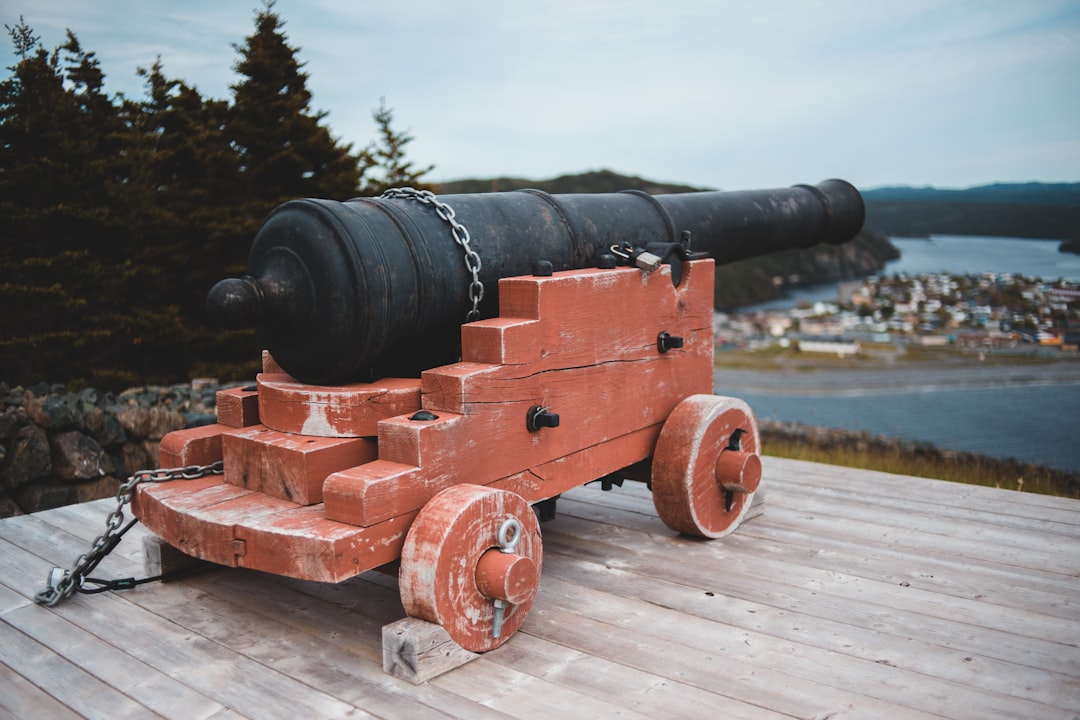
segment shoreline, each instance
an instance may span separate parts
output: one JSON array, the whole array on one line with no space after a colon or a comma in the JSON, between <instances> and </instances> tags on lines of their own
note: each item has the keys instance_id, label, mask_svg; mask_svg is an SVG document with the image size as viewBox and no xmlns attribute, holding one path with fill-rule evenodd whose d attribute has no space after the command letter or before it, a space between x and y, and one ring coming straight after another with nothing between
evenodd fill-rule
<instances>
[{"instance_id":1,"label":"shoreline","mask_svg":"<svg viewBox=\"0 0 1080 720\"><path fill-rule=\"evenodd\" d=\"M852 362L830 359L794 360L790 358L762 357L761 368L720 364L714 368L714 389L717 393L736 395L740 392L786 395L858 395L909 392L929 392L960 388L968 389L1013 386L1080 385L1080 359L1055 360L1037 363L1017 363L979 362L958 358L952 361L900 362L879 359Z\"/></svg>"},{"instance_id":2,"label":"shoreline","mask_svg":"<svg viewBox=\"0 0 1080 720\"><path fill-rule=\"evenodd\" d=\"M1036 466L1040 476L1062 478L1071 489L1080 486L1074 442L1080 423L1067 408L1071 398L1080 398L1080 359L1074 355L1051 359L988 355L981 363L972 355L956 351L916 357L872 355L842 359L791 352L718 353L719 366L714 369L714 393L745 399L755 410L764 435L784 446L786 456L864 467L878 461L897 464L904 455L922 455L937 472L951 464L980 468L982 473L1026 466L1029 480ZM933 446L932 458L912 449ZM1046 404L1043 416L1031 403ZM908 470L902 474L922 474Z\"/></svg>"}]
</instances>

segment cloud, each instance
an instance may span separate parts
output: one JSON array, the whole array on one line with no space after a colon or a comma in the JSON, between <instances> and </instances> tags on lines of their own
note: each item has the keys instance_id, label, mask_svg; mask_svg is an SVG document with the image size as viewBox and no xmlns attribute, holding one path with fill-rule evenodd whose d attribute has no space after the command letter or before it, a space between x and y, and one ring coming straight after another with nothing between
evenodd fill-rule
<instances>
[{"instance_id":1,"label":"cloud","mask_svg":"<svg viewBox=\"0 0 1080 720\"><path fill-rule=\"evenodd\" d=\"M375 134L370 114L384 96L398 124L417 137L410 149L417 161L435 164L438 179L509 174L536 178L601 167L667 180L726 187L764 187L845 174L859 185L902 183L959 186L1009 179L1076 180L1080 163L1080 6L1070 0L1023 3L923 0L759 0L753 3L718 0L623 0L617 3L583 0L513 3L485 0L386 2L339 0L279 0L275 6L309 76L314 108L326 110L334 135L362 146ZM110 87L138 97L142 84L133 71L161 56L168 76L183 78L211 97L227 97L238 44L251 32L257 4L118 0L54 0L36 5L25 17L51 48L62 41L62 27L70 27L101 59Z\"/></svg>"}]
</instances>

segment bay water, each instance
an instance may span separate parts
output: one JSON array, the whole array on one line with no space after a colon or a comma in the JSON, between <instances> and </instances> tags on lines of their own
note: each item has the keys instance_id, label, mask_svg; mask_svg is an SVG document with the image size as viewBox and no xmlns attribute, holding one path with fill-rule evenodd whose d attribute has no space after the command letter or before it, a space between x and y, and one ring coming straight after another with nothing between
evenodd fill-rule
<instances>
[{"instance_id":1,"label":"bay water","mask_svg":"<svg viewBox=\"0 0 1080 720\"><path fill-rule=\"evenodd\" d=\"M847 393L794 394L781 392L736 393L748 402L760 419L773 419L929 442L943 449L970 451L1001 458L1009 457L1080 473L1080 382L1041 382L1037 380L1018 385L989 384L985 387L928 385ZM952 274L1011 273L1048 280L1062 278L1080 282L1080 256L1058 252L1059 241L959 236L934 236L930 240L896 238L892 240L903 256L886 267L885 274L921 274L947 272ZM797 290L784 299L745 308L739 311L794 308L802 301L831 301L837 297L836 283Z\"/></svg>"}]
</instances>

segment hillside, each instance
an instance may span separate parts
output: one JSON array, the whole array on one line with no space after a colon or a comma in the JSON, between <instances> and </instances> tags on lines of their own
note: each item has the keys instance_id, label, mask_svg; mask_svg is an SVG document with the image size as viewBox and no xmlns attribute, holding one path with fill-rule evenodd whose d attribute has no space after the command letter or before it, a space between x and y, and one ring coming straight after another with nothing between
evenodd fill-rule
<instances>
[{"instance_id":1,"label":"hillside","mask_svg":"<svg viewBox=\"0 0 1080 720\"><path fill-rule=\"evenodd\" d=\"M634 176L623 175L609 170L599 170L573 175L565 175L546 180L535 180L505 177L489 179L466 179L435 184L434 191L440 194L503 192L524 189L538 189L554 194L589 193L608 193L631 189L643 191L652 194L666 194L709 190L713 188L700 188L684 185L657 182Z\"/></svg>"},{"instance_id":2,"label":"hillside","mask_svg":"<svg viewBox=\"0 0 1080 720\"><path fill-rule=\"evenodd\" d=\"M793 250L717 267L714 304L717 309L726 310L771 299L778 296L786 287L833 281L872 274L882 269L887 261L898 258L899 253L884 236L863 230L852 242L840 247L820 246L805 250ZM575 175L566 175L547 180L535 180L515 178L472 179L441 183L434 188L439 194L476 193L534 188L557 194L580 193L603 193L634 189L656 194L691 192L711 189L658 182L605 170L601 170Z\"/></svg>"},{"instance_id":3,"label":"hillside","mask_svg":"<svg viewBox=\"0 0 1080 720\"><path fill-rule=\"evenodd\" d=\"M965 189L940 189L929 187L892 186L861 191L865 200L872 202L887 201L904 201L984 203L1070 207L1080 207L1080 183L998 183Z\"/></svg>"},{"instance_id":4,"label":"hillside","mask_svg":"<svg viewBox=\"0 0 1080 720\"><path fill-rule=\"evenodd\" d=\"M862 191L867 208L866 227L889 236L924 237L934 234L978 235L1067 240L1080 240L1080 183L1063 184L1021 183L1017 184L994 184L962 190L947 190L931 188L891 187Z\"/></svg>"}]
</instances>

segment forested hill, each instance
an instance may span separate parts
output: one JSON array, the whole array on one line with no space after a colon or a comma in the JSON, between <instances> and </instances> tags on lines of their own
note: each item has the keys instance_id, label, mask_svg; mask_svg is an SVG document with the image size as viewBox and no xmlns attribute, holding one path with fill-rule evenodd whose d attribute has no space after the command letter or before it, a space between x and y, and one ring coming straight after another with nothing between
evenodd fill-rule
<instances>
[{"instance_id":1,"label":"forested hill","mask_svg":"<svg viewBox=\"0 0 1080 720\"><path fill-rule=\"evenodd\" d=\"M900 255L884 236L864 230L851 242L839 247L823 245L804 250L789 250L767 256L720 266L716 269L715 307L723 311L777 297L787 286L825 282L868 275L880 271L888 260L896 259ZM713 189L658 182L605 170L565 176L547 180L532 180L517 178L472 179L434 184L434 190L440 194L472 193L506 191L532 188L554 193L602 193L633 189L655 194L678 193Z\"/></svg>"},{"instance_id":2,"label":"forested hill","mask_svg":"<svg viewBox=\"0 0 1080 720\"><path fill-rule=\"evenodd\" d=\"M890 236L923 237L933 234L979 235L1071 240L1080 240L1080 183L1021 183L1017 184L995 184L960 190L950 190L927 187L889 187L862 191L867 208L867 227Z\"/></svg>"},{"instance_id":3,"label":"forested hill","mask_svg":"<svg viewBox=\"0 0 1080 720\"><path fill-rule=\"evenodd\" d=\"M997 183L965 189L941 189L929 187L892 186L861 191L865 200L876 202L883 201L908 201L984 203L1070 207L1080 207L1080 183Z\"/></svg>"},{"instance_id":4,"label":"forested hill","mask_svg":"<svg viewBox=\"0 0 1080 720\"><path fill-rule=\"evenodd\" d=\"M435 190L440 194L450 194L502 192L524 189L538 189L554 194L587 193L608 193L631 189L643 191L652 194L665 194L709 190L713 188L697 188L690 186L652 181L634 176L623 175L610 170L599 170L578 174L561 176L546 180L537 180L509 177L458 180L435 184Z\"/></svg>"}]
</instances>

